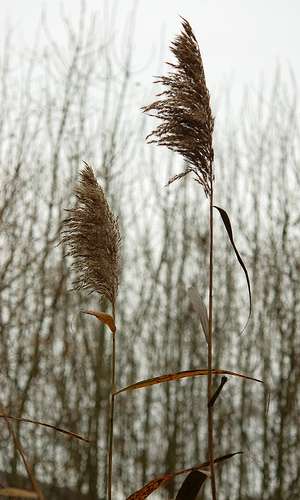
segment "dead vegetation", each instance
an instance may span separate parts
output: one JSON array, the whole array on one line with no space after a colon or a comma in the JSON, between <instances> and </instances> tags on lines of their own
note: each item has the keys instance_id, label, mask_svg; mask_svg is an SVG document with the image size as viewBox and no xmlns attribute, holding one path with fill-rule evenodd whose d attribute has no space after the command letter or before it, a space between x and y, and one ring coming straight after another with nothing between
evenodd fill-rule
<instances>
[{"instance_id":1,"label":"dead vegetation","mask_svg":"<svg viewBox=\"0 0 300 500\"><path fill-rule=\"evenodd\" d=\"M1 485L30 489L33 485L21 483L19 453L22 448L39 485L55 483L93 499L105 496L107 436L112 429L108 401L123 390L115 409L113 479L115 496L129 497L143 485L161 486L161 494L172 498L186 487L180 474L194 464L201 472L190 476L189 489L208 481L207 440L206 402L214 409L214 457L227 457L228 449L244 452L216 469L218 499L232 499L297 500L299 491L299 347L299 225L297 192L299 144L295 88L286 88L278 75L272 94L260 95L250 112L246 99L237 127L219 124L214 141L216 162L215 196L220 206L226 206L232 220L239 254L247 264L253 290L253 308L247 331L241 335L248 305L245 286L224 233L215 220L214 273L215 277L213 323L204 318L205 293L210 287L208 276L209 235L207 201L187 178L171 190L160 191L156 168L169 160L143 150L136 166L137 135L143 136L142 129L130 130L126 118L130 70L102 81L94 70L102 56L108 61L103 46L88 51L97 37L91 24L85 34L70 30L72 53L68 54L69 66L62 71L59 60L44 59L48 88L40 97L47 112L36 113L36 100L32 98L32 76L26 80L22 99L15 100L16 87L10 81L9 39L5 59L1 61L2 76L1 123L1 285L0 345L2 389L1 469L8 472ZM116 326L101 313L100 320L111 325L112 332L104 332L105 327L81 314L81 310L99 314L96 301L82 292L68 292L74 277L58 243L65 208L73 203L69 195L76 180L81 158L90 158L105 194L120 215L124 261L117 311L118 341L115 363L112 358L111 334ZM154 383L179 379L203 366L206 374L214 375L207 365L206 340L213 325L214 348L211 368L222 367L217 374L223 376L226 371L256 376L266 382L266 389L232 377L216 401L221 386L217 382L209 400L204 396L204 377L187 377L186 382ZM60 434L29 422L37 420L87 439L91 444L63 438ZM103 85L103 98L95 108L93 87ZM196 287L199 314L188 292L187 286ZM7 423L11 417L18 446L13 446ZM206 177L206 163L200 163L202 187L213 177ZM112 392L113 366L117 366L117 390ZM165 178L178 171L170 159ZM110 298L116 297L116 286L109 284ZM118 93L119 100L109 101L106 95ZM95 121L87 119L92 102ZM138 381L148 390L133 391ZM37 486L31 498L42 498ZM96 120L101 109L101 126ZM147 166L141 175L141 162ZM85 82L78 93L78 82ZM211 191L204 189L210 201ZM99 288L94 280L92 289Z\"/></svg>"}]
</instances>

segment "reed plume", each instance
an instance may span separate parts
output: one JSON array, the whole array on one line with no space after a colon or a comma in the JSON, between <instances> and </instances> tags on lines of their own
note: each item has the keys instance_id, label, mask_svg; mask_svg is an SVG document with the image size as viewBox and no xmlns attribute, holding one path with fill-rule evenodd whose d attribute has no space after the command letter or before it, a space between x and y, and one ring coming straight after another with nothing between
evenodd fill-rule
<instances>
[{"instance_id":1,"label":"reed plume","mask_svg":"<svg viewBox=\"0 0 300 500\"><path fill-rule=\"evenodd\" d=\"M156 96L160 98L149 105L141 108L147 113L160 119L162 123L147 137L148 142L166 146L170 149L181 154L186 162L185 171L171 178L169 183L181 178L192 171L197 181L203 186L206 195L210 194L211 190L212 166L214 155L212 143L212 137L214 122L210 106L210 98L206 83L202 60L199 47L189 22L183 19L182 24L183 30L169 47L177 59L177 64L168 63L173 71L169 72L167 76L160 77L155 83L161 83L165 90Z\"/></svg>"},{"instance_id":2,"label":"reed plume","mask_svg":"<svg viewBox=\"0 0 300 500\"><path fill-rule=\"evenodd\" d=\"M80 181L74 189L76 200L76 206L69 210L69 217L64 220L64 229L62 233L62 243L66 244L68 250L67 254L73 257L72 266L76 272L77 277L73 284L74 290L86 289L91 292L95 292L107 298L114 307L118 289L120 270L120 244L121 240L118 219L113 215L102 189L98 183L91 167L86 162L80 173Z\"/></svg>"}]
</instances>

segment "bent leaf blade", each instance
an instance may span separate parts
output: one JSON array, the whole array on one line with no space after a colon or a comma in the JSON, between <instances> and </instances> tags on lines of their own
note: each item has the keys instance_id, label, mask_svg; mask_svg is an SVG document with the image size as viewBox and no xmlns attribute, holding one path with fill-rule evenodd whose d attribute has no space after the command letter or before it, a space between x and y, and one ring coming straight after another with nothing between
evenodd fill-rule
<instances>
[{"instance_id":1,"label":"bent leaf blade","mask_svg":"<svg viewBox=\"0 0 300 500\"><path fill-rule=\"evenodd\" d=\"M84 310L86 311L81 311L85 314L91 315L96 317L99 321L108 326L112 333L115 333L116 331L116 326L114 320L112 316L106 313L92 310Z\"/></svg>"},{"instance_id":2,"label":"bent leaf blade","mask_svg":"<svg viewBox=\"0 0 300 500\"><path fill-rule=\"evenodd\" d=\"M182 484L178 492L175 500L196 500L202 486L207 478L207 474L203 472L195 470L191 472L185 479Z\"/></svg>"},{"instance_id":3,"label":"bent leaf blade","mask_svg":"<svg viewBox=\"0 0 300 500\"><path fill-rule=\"evenodd\" d=\"M153 385L157 385L186 378L189 378L201 376L207 376L210 370L206 369L196 369L161 375L153 378L145 379L130 385L122 388L114 392L114 396L124 392L145 388L149 387ZM263 381L245 374L229 370L217 369L212 369L212 374L217 376L222 375L229 375L258 382L263 383Z\"/></svg>"},{"instance_id":4,"label":"bent leaf blade","mask_svg":"<svg viewBox=\"0 0 300 500\"><path fill-rule=\"evenodd\" d=\"M229 238L231 244L236 255L237 259L243 270L246 278L248 290L249 298L249 312L247 320L245 325L243 328L241 333L244 332L248 324L251 315L252 309L252 298L250 281L247 269L238 251L234 241L232 228L229 216L225 210L215 205L214 204L214 208L217 209L221 217Z\"/></svg>"}]
</instances>

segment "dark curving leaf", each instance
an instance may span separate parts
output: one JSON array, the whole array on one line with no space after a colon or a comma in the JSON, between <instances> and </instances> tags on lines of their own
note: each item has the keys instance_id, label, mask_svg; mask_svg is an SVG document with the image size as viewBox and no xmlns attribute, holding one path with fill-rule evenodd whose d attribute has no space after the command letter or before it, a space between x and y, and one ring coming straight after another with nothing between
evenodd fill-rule
<instances>
[{"instance_id":1,"label":"dark curving leaf","mask_svg":"<svg viewBox=\"0 0 300 500\"><path fill-rule=\"evenodd\" d=\"M243 328L241 333L244 332L248 324L251 315L252 309L252 299L250 281L247 269L235 245L233 235L231 223L228 215L226 211L219 207L214 205L214 208L217 209L221 216L223 223L225 227L232 246L239 262L244 272L246 279L248 288L249 298L249 312L247 320L245 325Z\"/></svg>"},{"instance_id":2,"label":"dark curving leaf","mask_svg":"<svg viewBox=\"0 0 300 500\"><path fill-rule=\"evenodd\" d=\"M175 500L196 500L201 488L208 476L203 472L194 470L186 477L181 486L178 492Z\"/></svg>"}]
</instances>

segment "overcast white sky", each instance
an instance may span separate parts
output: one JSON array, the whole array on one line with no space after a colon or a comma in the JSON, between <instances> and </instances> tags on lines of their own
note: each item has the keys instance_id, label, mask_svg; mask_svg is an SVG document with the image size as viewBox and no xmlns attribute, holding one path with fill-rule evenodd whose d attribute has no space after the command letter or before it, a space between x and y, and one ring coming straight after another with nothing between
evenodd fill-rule
<instances>
[{"instance_id":1,"label":"overcast white sky","mask_svg":"<svg viewBox=\"0 0 300 500\"><path fill-rule=\"evenodd\" d=\"M296 78L299 82L300 66L299 50L300 46L300 0L135 0L137 15L133 61L133 66L137 71L144 67L146 62L147 70L138 77L143 80L156 73L159 56L164 60L168 58L168 43L178 31L180 26L179 15L186 17L190 22L199 41L205 65L208 85L214 89L220 88L223 83L234 82L234 85L241 88L246 83L252 87L263 74L265 80L271 80L278 62L283 66L284 71L288 71L289 65L293 70ZM79 10L80 0L1 0L1 23L6 23L8 19L15 30L15 39L23 46L31 43L43 7L47 10L49 25L55 34L57 42L63 37L59 11L62 4L69 18L76 20ZM87 10L103 12L104 4L106 9L114 9L118 22L118 26L122 26L128 17L133 4L132 0L86 0ZM120 43L119 51L123 50Z\"/></svg>"}]
</instances>

